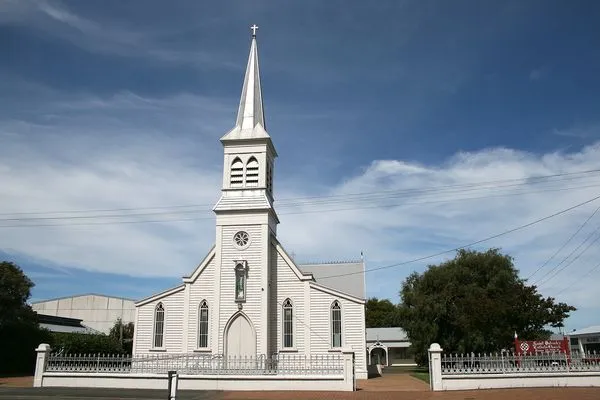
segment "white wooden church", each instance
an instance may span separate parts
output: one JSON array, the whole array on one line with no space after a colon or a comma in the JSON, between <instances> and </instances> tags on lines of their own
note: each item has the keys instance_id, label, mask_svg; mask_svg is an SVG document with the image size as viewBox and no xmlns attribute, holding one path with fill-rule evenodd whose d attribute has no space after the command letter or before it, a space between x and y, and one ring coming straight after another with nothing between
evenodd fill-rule
<instances>
[{"instance_id":1,"label":"white wooden church","mask_svg":"<svg viewBox=\"0 0 600 400\"><path fill-rule=\"evenodd\" d=\"M365 294L364 261L303 265L297 265L277 239L278 217L274 207L273 180L276 152L273 142L265 127L256 37L254 30L235 127L221 138L224 149L224 167L221 197L213 209L216 215L216 239L214 245L203 260L189 276L184 277L181 285L136 302L134 354L165 353L201 353L230 356L270 355L287 352L304 355L335 352L351 348L355 353L355 371L357 379L366 379Z\"/></svg>"}]
</instances>

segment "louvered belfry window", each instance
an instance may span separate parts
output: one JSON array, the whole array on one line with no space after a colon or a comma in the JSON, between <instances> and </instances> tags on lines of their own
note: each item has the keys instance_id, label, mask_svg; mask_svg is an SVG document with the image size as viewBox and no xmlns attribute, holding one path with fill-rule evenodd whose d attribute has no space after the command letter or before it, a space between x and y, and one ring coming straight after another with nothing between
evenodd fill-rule
<instances>
[{"instance_id":1,"label":"louvered belfry window","mask_svg":"<svg viewBox=\"0 0 600 400\"><path fill-rule=\"evenodd\" d=\"M259 173L259 166L258 162L255 157L251 157L248 161L246 165L246 187L257 187L258 185L259 177L258 179Z\"/></svg>"},{"instance_id":2,"label":"louvered belfry window","mask_svg":"<svg viewBox=\"0 0 600 400\"><path fill-rule=\"evenodd\" d=\"M232 163L231 168L230 181L231 187L242 187L243 185L244 166L242 161L236 157Z\"/></svg>"}]
</instances>

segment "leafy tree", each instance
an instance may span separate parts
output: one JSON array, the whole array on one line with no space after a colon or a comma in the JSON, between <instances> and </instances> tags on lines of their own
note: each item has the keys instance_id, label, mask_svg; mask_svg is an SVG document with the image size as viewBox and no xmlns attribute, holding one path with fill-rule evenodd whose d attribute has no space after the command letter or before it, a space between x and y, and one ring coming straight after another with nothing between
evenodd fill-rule
<instances>
[{"instance_id":1,"label":"leafy tree","mask_svg":"<svg viewBox=\"0 0 600 400\"><path fill-rule=\"evenodd\" d=\"M3 345L2 355L0 357L0 374L12 373L29 372L35 367L35 349L41 342L49 342L49 331L39 328L37 315L26 302L29 298L34 284L15 263L2 261L0 265L0 341Z\"/></svg>"},{"instance_id":2,"label":"leafy tree","mask_svg":"<svg viewBox=\"0 0 600 400\"><path fill-rule=\"evenodd\" d=\"M392 327L397 326L397 308L390 300L386 299L379 300L378 298L374 297L367 300L366 307L365 316L367 328L384 327Z\"/></svg>"},{"instance_id":3,"label":"leafy tree","mask_svg":"<svg viewBox=\"0 0 600 400\"><path fill-rule=\"evenodd\" d=\"M427 364L427 349L431 343L437 342L447 352L490 352L512 347L515 331L525 340L547 339L551 333L544 327L550 326L554 327L561 326L563 322L575 308L564 303L556 303L553 297L544 298L535 287L526 285L526 281L520 278L511 257L500 253L497 248L482 252L460 249L454 259L429 267L423 274L413 273L405 281L400 292L401 300L399 307L400 325L406 330L416 355L416 360L421 364Z\"/></svg>"},{"instance_id":4,"label":"leafy tree","mask_svg":"<svg viewBox=\"0 0 600 400\"><path fill-rule=\"evenodd\" d=\"M118 318L113 327L110 329L109 336L119 342L126 353L131 354L132 350L134 331L134 323L132 322L125 324L122 322L121 318Z\"/></svg>"}]
</instances>

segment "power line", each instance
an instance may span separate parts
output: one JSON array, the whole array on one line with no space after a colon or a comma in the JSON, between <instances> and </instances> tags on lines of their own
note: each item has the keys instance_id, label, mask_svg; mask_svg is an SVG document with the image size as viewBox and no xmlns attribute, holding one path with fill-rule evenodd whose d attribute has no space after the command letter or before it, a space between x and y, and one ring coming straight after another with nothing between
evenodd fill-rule
<instances>
[{"instance_id":1,"label":"power line","mask_svg":"<svg viewBox=\"0 0 600 400\"><path fill-rule=\"evenodd\" d=\"M103 215L89 216L37 218L26 218L17 220L23 222L38 220L62 220L101 219L105 217L110 218L127 218L141 216L155 215L156 216L161 215L166 219L146 220L135 220L99 222L93 221L77 223L25 224L0 225L0 228L24 228L41 227L74 226L113 225L124 224L153 223L161 223L206 220L215 218L210 216L187 218L166 218L180 213L189 213L202 212L200 210L194 211L155 213L112 215L107 216ZM312 213L325 213L371 209L379 208L384 209L408 205L420 205L436 203L445 203L453 201L464 201L490 198L514 196L546 192L566 191L600 186L598 185L585 185L587 186L560 188L532 191L525 191L521 192L472 197L465 197L450 199L445 199L428 201L408 202L380 204L339 208L319 208L311 210L301 210L281 213L280 215L311 214ZM0 222L8 220L0 220Z\"/></svg>"},{"instance_id":2,"label":"power line","mask_svg":"<svg viewBox=\"0 0 600 400\"><path fill-rule=\"evenodd\" d=\"M557 291L556 296L560 295L561 294L565 291L570 288L583 279L590 275L596 270L600 267L600 263L598 263L591 269L586 273L580 277L578 278L570 284L562 289L558 292Z\"/></svg>"},{"instance_id":3,"label":"power line","mask_svg":"<svg viewBox=\"0 0 600 400\"><path fill-rule=\"evenodd\" d=\"M563 214L592 202L600 198L600 196L593 197L594 198L562 210L547 216L528 223L482 239L457 247L426 256L402 262L375 268L366 269L364 272L369 272L392 268L417 262L422 261L443 255L448 253L452 253L502 236L515 232ZM361 271L357 272L347 273L320 277L320 279L324 279L355 275L355 274L364 273Z\"/></svg>"},{"instance_id":4,"label":"power line","mask_svg":"<svg viewBox=\"0 0 600 400\"><path fill-rule=\"evenodd\" d=\"M556 271L546 279L543 278L549 274L547 274L538 281L538 285L540 285L548 282L571 265L578 259L594 244L600 240L600 234L592 241L578 254L565 265L559 269L557 269L562 263L568 259L571 255L591 238L594 234L600 230L600 226L591 234L572 252L565 258L554 268L550 272Z\"/></svg>"},{"instance_id":5,"label":"power line","mask_svg":"<svg viewBox=\"0 0 600 400\"><path fill-rule=\"evenodd\" d=\"M460 193L470 190L485 190L535 184L553 183L585 178L585 176L575 176L578 175L585 175L600 172L600 169L582 171L556 174L525 178L505 179L501 180L483 181L472 183L434 186L429 188L419 188L388 191L353 193L334 195L291 198L285 198L278 200L279 205L312 204L320 203L324 201L339 202L344 202L361 199L367 200L379 196L391 196L413 194L439 194L439 192L444 192L453 193L460 189ZM6 212L0 213L0 215L33 215L56 214L74 214L90 212L105 212L128 211L192 208L211 207L211 204L189 204L183 205L145 207L117 208L78 210L23 212ZM524 181L525 182L510 185L494 186L488 188L484 187L477 187L493 184L516 182ZM543 182L544 179L556 178L561 177L568 177L568 179L557 179Z\"/></svg>"},{"instance_id":6,"label":"power line","mask_svg":"<svg viewBox=\"0 0 600 400\"><path fill-rule=\"evenodd\" d=\"M539 271L545 267L549 262L553 260L555 256L559 254L571 241L586 225L595 215L600 209L598 206L593 212L579 227L559 249L539 267L531 274L525 279L529 280L532 277Z\"/></svg>"}]
</instances>

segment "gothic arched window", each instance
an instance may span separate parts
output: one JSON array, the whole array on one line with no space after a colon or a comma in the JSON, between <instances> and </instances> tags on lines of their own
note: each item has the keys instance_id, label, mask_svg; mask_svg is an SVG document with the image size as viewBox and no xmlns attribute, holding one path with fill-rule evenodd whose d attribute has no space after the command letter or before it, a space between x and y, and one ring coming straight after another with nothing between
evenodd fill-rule
<instances>
[{"instance_id":1,"label":"gothic arched window","mask_svg":"<svg viewBox=\"0 0 600 400\"><path fill-rule=\"evenodd\" d=\"M254 187L258 186L259 163L255 157L251 157L248 161L246 165L246 187Z\"/></svg>"},{"instance_id":2,"label":"gothic arched window","mask_svg":"<svg viewBox=\"0 0 600 400\"><path fill-rule=\"evenodd\" d=\"M230 181L231 187L242 187L243 183L243 179L244 169L243 162L237 156L232 163L231 166Z\"/></svg>"},{"instance_id":3,"label":"gothic arched window","mask_svg":"<svg viewBox=\"0 0 600 400\"><path fill-rule=\"evenodd\" d=\"M340 304L337 300L332 303L331 310L331 345L333 348L342 347L342 319L341 308Z\"/></svg>"},{"instance_id":4,"label":"gothic arched window","mask_svg":"<svg viewBox=\"0 0 600 400\"><path fill-rule=\"evenodd\" d=\"M283 319L282 340L284 348L293 348L293 306L291 301L288 297L283 303Z\"/></svg>"},{"instance_id":5,"label":"gothic arched window","mask_svg":"<svg viewBox=\"0 0 600 400\"><path fill-rule=\"evenodd\" d=\"M164 335L165 315L165 311L164 307L162 303L158 303L155 309L154 318L154 334L153 347L158 348L162 348L164 344Z\"/></svg>"},{"instance_id":6,"label":"gothic arched window","mask_svg":"<svg viewBox=\"0 0 600 400\"><path fill-rule=\"evenodd\" d=\"M198 336L198 348L208 348L209 320L209 309L206 300L203 300L200 305L199 309Z\"/></svg>"}]
</instances>

